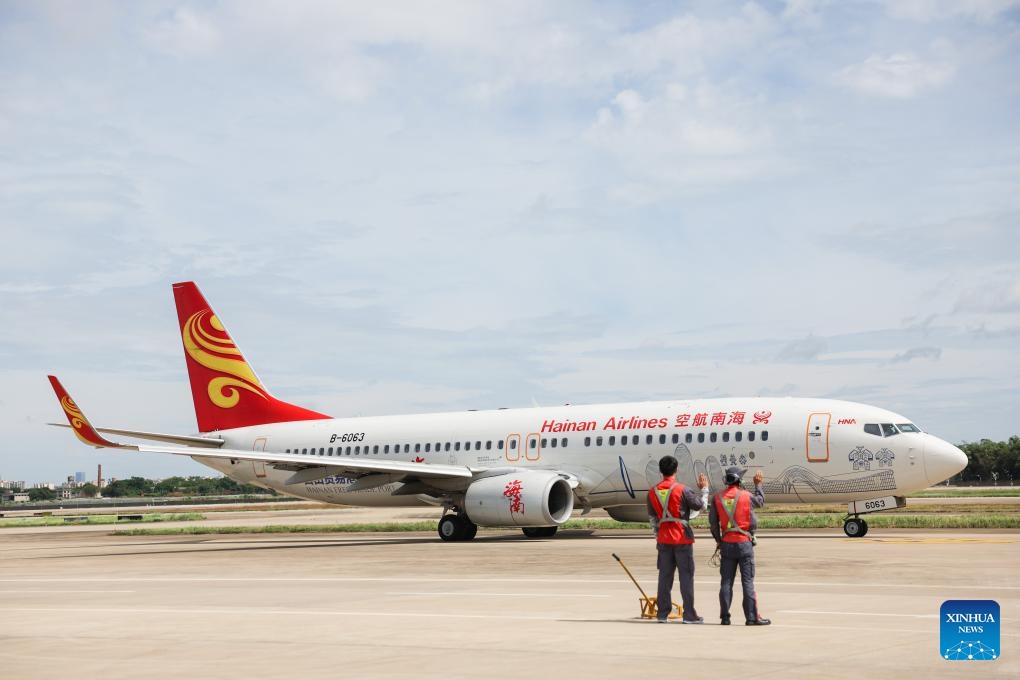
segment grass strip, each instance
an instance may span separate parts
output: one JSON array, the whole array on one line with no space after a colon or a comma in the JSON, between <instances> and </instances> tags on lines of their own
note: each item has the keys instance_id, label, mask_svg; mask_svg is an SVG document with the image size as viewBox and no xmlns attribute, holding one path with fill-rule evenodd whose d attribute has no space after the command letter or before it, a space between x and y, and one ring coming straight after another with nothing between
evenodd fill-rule
<instances>
[{"instance_id":1,"label":"grass strip","mask_svg":"<svg viewBox=\"0 0 1020 680\"><path fill-rule=\"evenodd\" d=\"M936 488L928 489L910 494L906 497L931 498L976 497L1013 497L1020 496L1020 487L1001 487L974 489L947 488Z\"/></svg>"},{"instance_id":2,"label":"grass strip","mask_svg":"<svg viewBox=\"0 0 1020 680\"><path fill-rule=\"evenodd\" d=\"M205 515L198 513L151 513L143 515L141 520L118 520L116 515L101 514L89 515L62 515L35 517L10 518L0 519L0 529L8 528L52 526L89 525L112 525L130 522L135 523L147 523L181 521L192 521L205 519Z\"/></svg>"}]
</instances>

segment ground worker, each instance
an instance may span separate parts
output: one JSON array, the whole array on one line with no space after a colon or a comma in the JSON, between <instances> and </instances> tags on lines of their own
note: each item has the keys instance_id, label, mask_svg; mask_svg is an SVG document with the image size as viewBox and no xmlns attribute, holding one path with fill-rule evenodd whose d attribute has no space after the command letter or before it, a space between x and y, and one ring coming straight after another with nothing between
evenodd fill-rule
<instances>
[{"instance_id":1,"label":"ground worker","mask_svg":"<svg viewBox=\"0 0 1020 680\"><path fill-rule=\"evenodd\" d=\"M745 470L737 467L731 467L726 470L724 480L727 488L715 495L709 511L710 529L720 552L720 571L721 579L719 595L722 625L730 625L730 609L736 570L740 569L743 595L743 608L746 625L769 625L772 621L759 615L754 584L755 563L754 558L755 534L757 527L757 520L753 509L764 506L765 500L762 487L763 473L759 469L754 476L754 494L740 488L741 480Z\"/></svg>"},{"instance_id":2,"label":"ground worker","mask_svg":"<svg viewBox=\"0 0 1020 680\"><path fill-rule=\"evenodd\" d=\"M671 596L674 573L678 572L682 600L683 614L681 622L685 624L703 624L703 618L697 615L694 605L694 564L693 553L694 535L689 523L691 510L700 510L706 507L708 499L708 478L703 474L698 476L698 485L701 490L700 496L675 480L679 462L673 455L666 455L659 460L659 468L663 478L659 484L649 490L647 505L652 527L657 539L658 590L657 595L657 621L665 624L672 608Z\"/></svg>"}]
</instances>

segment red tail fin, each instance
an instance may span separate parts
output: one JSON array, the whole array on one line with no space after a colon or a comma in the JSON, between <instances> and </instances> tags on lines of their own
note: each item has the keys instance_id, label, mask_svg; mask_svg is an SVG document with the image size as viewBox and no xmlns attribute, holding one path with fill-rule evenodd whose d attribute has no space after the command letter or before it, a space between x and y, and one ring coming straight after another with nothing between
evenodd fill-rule
<instances>
[{"instance_id":1,"label":"red tail fin","mask_svg":"<svg viewBox=\"0 0 1020 680\"><path fill-rule=\"evenodd\" d=\"M329 416L281 401L271 396L245 360L224 327L193 282L174 283L173 288L192 391L199 431L204 432L278 422L325 419Z\"/></svg>"}]
</instances>

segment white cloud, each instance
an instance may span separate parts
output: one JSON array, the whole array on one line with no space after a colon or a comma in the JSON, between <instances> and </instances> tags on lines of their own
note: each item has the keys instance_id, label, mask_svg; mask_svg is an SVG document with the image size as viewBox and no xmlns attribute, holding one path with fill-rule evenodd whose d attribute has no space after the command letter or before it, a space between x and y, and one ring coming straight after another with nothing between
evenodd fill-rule
<instances>
[{"instance_id":1,"label":"white cloud","mask_svg":"<svg viewBox=\"0 0 1020 680\"><path fill-rule=\"evenodd\" d=\"M862 62L845 67L837 75L840 82L863 94L902 99L909 99L926 92L940 88L952 79L956 69L953 65L942 62L927 62L908 52L896 53L886 56L872 55Z\"/></svg>"},{"instance_id":2,"label":"white cloud","mask_svg":"<svg viewBox=\"0 0 1020 680\"><path fill-rule=\"evenodd\" d=\"M961 291L954 308L954 312L971 314L985 312L1006 314L1015 313L1020 313L1020 273L1015 272L993 275L993 280L974 286L968 286Z\"/></svg>"},{"instance_id":3,"label":"white cloud","mask_svg":"<svg viewBox=\"0 0 1020 680\"><path fill-rule=\"evenodd\" d=\"M156 20L145 33L146 39L157 49L172 55L182 57L191 57L207 55L217 50L221 43L221 35L212 16L195 11L187 7L178 7L168 15Z\"/></svg>"},{"instance_id":4,"label":"white cloud","mask_svg":"<svg viewBox=\"0 0 1020 680\"><path fill-rule=\"evenodd\" d=\"M887 11L891 17L921 22L930 22L948 20L956 18L970 18L985 22L993 20L1003 13L1020 5L1019 0L888 0Z\"/></svg>"}]
</instances>

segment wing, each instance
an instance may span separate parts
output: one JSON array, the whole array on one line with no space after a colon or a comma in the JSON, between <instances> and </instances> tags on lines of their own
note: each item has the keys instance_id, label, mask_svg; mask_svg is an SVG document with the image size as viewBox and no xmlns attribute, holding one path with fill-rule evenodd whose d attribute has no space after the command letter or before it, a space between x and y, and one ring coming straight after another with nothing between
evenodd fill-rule
<instances>
[{"instance_id":1,"label":"wing","mask_svg":"<svg viewBox=\"0 0 1020 680\"><path fill-rule=\"evenodd\" d=\"M159 435L173 441L189 441L194 438L203 440L199 446L136 445L115 442L103 437L87 418L55 376L48 376L51 384L73 431L82 442L97 448L112 448L150 453L172 454L207 459L262 462L275 468L295 472L285 483L290 484L303 483L338 474L357 479L362 489L395 481L406 481L472 478L475 471L465 466L448 465L386 460L353 460L271 452L220 448L210 449L207 441L217 441L174 435ZM105 432L119 433L131 436L156 434L125 430L104 429Z\"/></svg>"}]
</instances>

